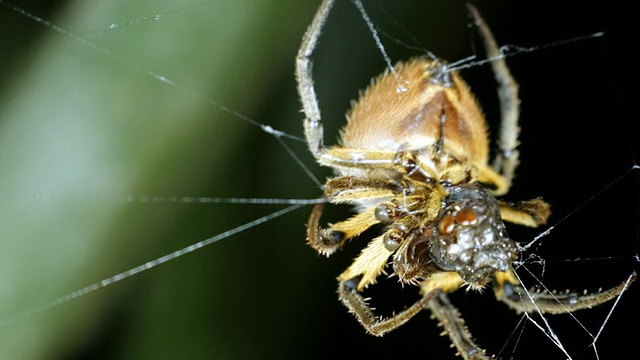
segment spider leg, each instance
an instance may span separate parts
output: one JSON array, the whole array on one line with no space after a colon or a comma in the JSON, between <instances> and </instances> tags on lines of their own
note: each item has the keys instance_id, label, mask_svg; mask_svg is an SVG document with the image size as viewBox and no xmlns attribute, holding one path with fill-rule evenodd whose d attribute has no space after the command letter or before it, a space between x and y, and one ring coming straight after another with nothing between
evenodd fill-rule
<instances>
[{"instance_id":1,"label":"spider leg","mask_svg":"<svg viewBox=\"0 0 640 360\"><path fill-rule=\"evenodd\" d=\"M443 336L446 333L457 350L459 355L466 359L489 359L493 358L485 355L485 350L479 347L473 340L471 335L466 326L464 321L459 312L450 302L447 296L442 291L437 291L437 295L427 303L427 307L432 311L432 317L438 319L438 325L444 328Z\"/></svg>"},{"instance_id":2,"label":"spider leg","mask_svg":"<svg viewBox=\"0 0 640 360\"><path fill-rule=\"evenodd\" d=\"M307 244L319 253L328 257L344 245L346 241L360 234L372 226L379 222L375 217L374 212L375 208L371 208L357 214L344 221L332 224L327 228L319 227L319 220L321 216L324 203L315 204L307 224Z\"/></svg>"},{"instance_id":3,"label":"spider leg","mask_svg":"<svg viewBox=\"0 0 640 360\"><path fill-rule=\"evenodd\" d=\"M385 239L386 233L393 230L390 230L370 241L366 248L363 249L359 255L353 262L338 278L340 284L358 279L356 288L359 292L369 285L375 283L376 279L379 275L384 273L384 268L393 252L388 250L385 244Z\"/></svg>"},{"instance_id":4,"label":"spider leg","mask_svg":"<svg viewBox=\"0 0 640 360\"><path fill-rule=\"evenodd\" d=\"M582 293L568 292L556 294L547 292L529 292L520 285L509 281L502 282L498 279L498 285L495 289L497 298L505 303L510 307L517 311L530 313L538 311L545 313L556 314L569 313L578 310L590 308L597 306L617 297L629 287L635 280L637 276L635 271L629 278L617 286L606 290L595 293Z\"/></svg>"},{"instance_id":5,"label":"spider leg","mask_svg":"<svg viewBox=\"0 0 640 360\"><path fill-rule=\"evenodd\" d=\"M438 291L433 291L427 294L424 294L422 298L408 308L399 313L389 317L381 317L374 314L372 309L356 288L361 280L358 277L340 281L338 291L340 300L358 320L368 333L375 336L380 336L401 326L422 310L438 293Z\"/></svg>"},{"instance_id":6,"label":"spider leg","mask_svg":"<svg viewBox=\"0 0 640 360\"><path fill-rule=\"evenodd\" d=\"M320 6L306 32L303 37L302 44L296 56L296 77L298 85L298 91L302 104L305 115L304 125L305 135L308 142L309 149L316 159L318 159L323 150L323 129L319 107L313 83L312 70L312 63L311 56L316 45L323 26L335 0L324 0Z\"/></svg>"},{"instance_id":7,"label":"spider leg","mask_svg":"<svg viewBox=\"0 0 640 360\"><path fill-rule=\"evenodd\" d=\"M503 220L516 224L532 227L536 227L545 224L551 213L549 204L544 201L540 198L530 200L513 202L500 200L499 203L501 216Z\"/></svg>"},{"instance_id":8,"label":"spider leg","mask_svg":"<svg viewBox=\"0 0 640 360\"><path fill-rule=\"evenodd\" d=\"M344 243L345 238L344 233L320 227L319 222L324 205L324 203L319 203L314 206L307 223L307 244L319 253L328 257L340 248Z\"/></svg>"},{"instance_id":9,"label":"spider leg","mask_svg":"<svg viewBox=\"0 0 640 360\"><path fill-rule=\"evenodd\" d=\"M371 206L365 210L358 213L346 220L330 225L328 229L319 226L320 219L324 203L319 203L314 207L307 224L307 244L321 254L329 256L342 247L347 240L360 234L372 226L380 222L375 215L375 206ZM356 201L370 200L381 203L394 197L396 193L401 193L403 189L402 185L393 181L387 181L347 176L343 176L329 179L325 185L325 196L330 203L352 203Z\"/></svg>"},{"instance_id":10,"label":"spider leg","mask_svg":"<svg viewBox=\"0 0 640 360\"><path fill-rule=\"evenodd\" d=\"M511 74L492 34L489 28L475 7L470 4L466 4L471 14L484 42L488 58L492 60L491 63L495 78L499 85L498 91L501 107L501 116L500 137L498 143L499 151L494 160L492 166L494 171L502 175L504 179L504 184L500 189L496 190L496 194L503 194L507 192L511 185L518 162L519 153L516 149L518 142L518 136L519 132L518 121L520 109L520 101L518 97L518 85Z\"/></svg>"},{"instance_id":11,"label":"spider leg","mask_svg":"<svg viewBox=\"0 0 640 360\"><path fill-rule=\"evenodd\" d=\"M402 169L402 165L398 163L403 159L400 159L402 152L398 152L385 150L361 149L357 149L334 147L323 149L318 155L317 160L319 164L335 169L340 173L350 173L352 169L373 170L379 172L396 173Z\"/></svg>"},{"instance_id":12,"label":"spider leg","mask_svg":"<svg viewBox=\"0 0 640 360\"><path fill-rule=\"evenodd\" d=\"M403 192L405 187L400 183L396 181L392 181L368 178L360 178L352 176L341 176L327 180L324 187L325 194L331 203L346 203L365 200L379 200L379 202L392 199L395 195Z\"/></svg>"}]
</instances>

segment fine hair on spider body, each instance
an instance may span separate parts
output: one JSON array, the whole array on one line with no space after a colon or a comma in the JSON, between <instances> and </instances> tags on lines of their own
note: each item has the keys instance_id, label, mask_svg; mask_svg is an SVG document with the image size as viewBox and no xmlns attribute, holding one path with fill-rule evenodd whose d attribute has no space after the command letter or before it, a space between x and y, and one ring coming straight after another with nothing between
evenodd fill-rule
<instances>
[{"instance_id":1,"label":"fine hair on spider body","mask_svg":"<svg viewBox=\"0 0 640 360\"><path fill-rule=\"evenodd\" d=\"M329 203L344 203L354 205L358 212L346 220L322 228L320 220L324 204L315 205L307 224L307 243L319 253L329 257L354 237L377 224L385 225L382 234L372 239L348 268L338 276L338 297L370 335L380 336L401 326L426 307L444 328L457 352L465 359L489 358L485 350L475 343L459 312L448 300L447 294L463 287L477 291L491 285L497 298L516 311L560 314L597 306L620 295L636 277L610 289L592 294L567 293L559 295L529 292L523 288L513 268L522 249L506 232L504 221L530 227L544 225L550 214L550 206L542 198L514 201L497 199L509 192L518 163L519 105L518 86L511 74L492 34L475 7L468 5L469 11L482 39L498 85L501 115L497 154L493 160L489 160L489 143L486 120L469 88L456 71L452 71L444 60L419 57L400 62L377 77L350 110L338 145L326 147L323 142L323 126L312 75L312 55L334 0L323 0L304 36L296 58L296 75L299 94L305 116L303 124L308 147L318 164L334 169L336 175L324 184L324 196ZM361 292L374 283L389 265L399 282L419 286L421 298L403 311L388 317L376 315Z\"/></svg>"}]
</instances>

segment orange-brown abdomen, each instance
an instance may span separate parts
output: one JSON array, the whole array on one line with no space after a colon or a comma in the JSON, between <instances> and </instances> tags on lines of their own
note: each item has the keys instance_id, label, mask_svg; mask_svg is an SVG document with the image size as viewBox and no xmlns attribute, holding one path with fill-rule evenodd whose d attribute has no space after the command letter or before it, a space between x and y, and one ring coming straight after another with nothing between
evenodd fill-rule
<instances>
[{"instance_id":1,"label":"orange-brown abdomen","mask_svg":"<svg viewBox=\"0 0 640 360\"><path fill-rule=\"evenodd\" d=\"M361 96L348 115L348 122L342 131L341 144L343 148L400 151L424 150L432 146L441 139L444 151L459 161L465 163L469 162L481 167L486 166L488 159L488 144L486 123L480 108L465 82L454 72L448 72L442 63L424 58L417 58L405 63L400 63L395 66L395 74L389 71L379 76Z\"/></svg>"}]
</instances>

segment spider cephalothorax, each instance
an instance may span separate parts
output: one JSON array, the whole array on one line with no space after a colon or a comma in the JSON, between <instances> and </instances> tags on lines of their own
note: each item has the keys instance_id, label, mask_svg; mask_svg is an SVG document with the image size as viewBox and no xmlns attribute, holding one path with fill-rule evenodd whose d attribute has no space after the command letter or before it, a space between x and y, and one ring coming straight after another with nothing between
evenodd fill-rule
<instances>
[{"instance_id":1,"label":"spider cephalothorax","mask_svg":"<svg viewBox=\"0 0 640 360\"><path fill-rule=\"evenodd\" d=\"M305 35L296 60L298 89L306 117L304 126L309 148L319 164L333 168L337 175L326 182L324 189L327 202L354 204L358 214L324 228L319 225L323 204L316 205L308 222L307 243L320 253L329 256L351 239L377 224L385 224L383 233L371 240L354 261L338 278L340 300L356 317L369 333L379 336L400 326L427 306L445 328L458 352L465 358L484 358L484 350L474 343L457 311L449 302L445 294L466 286L474 290L492 284L497 298L518 311L564 313L598 305L620 294L629 283L595 294L531 294L522 287L512 267L518 256L519 246L507 236L503 221L534 227L545 223L550 213L548 204L539 198L517 202L497 200L495 196L504 195L509 190L518 161L517 143L519 106L518 89L490 32L475 8L469 8L484 41L498 83L502 114L499 149L493 163L489 165L489 144L485 119L474 97L465 82L441 60L421 57L400 63L374 80L348 114L348 121L341 133L340 146L323 147L323 129L311 74L311 55L334 0L324 0ZM390 262L399 281L419 285L422 298L404 311L387 318L376 316L360 293L383 273Z\"/></svg>"}]
</instances>

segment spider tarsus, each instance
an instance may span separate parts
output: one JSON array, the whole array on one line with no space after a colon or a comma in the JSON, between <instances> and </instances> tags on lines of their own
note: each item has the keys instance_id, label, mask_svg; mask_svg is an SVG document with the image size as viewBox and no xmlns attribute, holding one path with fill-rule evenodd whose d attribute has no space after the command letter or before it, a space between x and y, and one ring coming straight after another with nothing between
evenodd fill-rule
<instances>
[{"instance_id":1,"label":"spider tarsus","mask_svg":"<svg viewBox=\"0 0 640 360\"><path fill-rule=\"evenodd\" d=\"M583 309L588 309L604 303L618 296L627 289L636 279L635 271L627 280L616 286L605 290L600 289L599 291L593 293L564 291L559 293L557 291L527 292L522 286L506 283L502 285L503 296L499 300L503 301L512 308L518 311L530 313L538 311L542 313L559 314L568 313Z\"/></svg>"}]
</instances>

